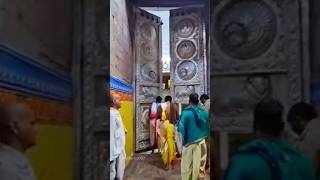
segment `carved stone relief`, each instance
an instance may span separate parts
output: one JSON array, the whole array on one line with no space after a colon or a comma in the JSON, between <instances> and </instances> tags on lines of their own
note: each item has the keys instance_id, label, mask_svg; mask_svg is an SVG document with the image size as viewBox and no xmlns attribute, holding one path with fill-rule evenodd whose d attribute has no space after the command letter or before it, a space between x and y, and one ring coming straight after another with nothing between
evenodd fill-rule
<instances>
[{"instance_id":1,"label":"carved stone relief","mask_svg":"<svg viewBox=\"0 0 320 180\"><path fill-rule=\"evenodd\" d=\"M142 23L140 30L141 28L141 35L144 39L145 40L149 41L153 41L155 40L157 36L156 29L152 23L144 23L143 25Z\"/></svg>"},{"instance_id":2,"label":"carved stone relief","mask_svg":"<svg viewBox=\"0 0 320 180\"><path fill-rule=\"evenodd\" d=\"M140 117L136 119L139 121L136 124L136 143L137 151L142 150L149 147L147 146L150 146L149 137L149 109L151 105L152 104L141 104L139 107L139 111L138 109L139 114L136 115Z\"/></svg>"},{"instance_id":3,"label":"carved stone relief","mask_svg":"<svg viewBox=\"0 0 320 180\"><path fill-rule=\"evenodd\" d=\"M217 134L230 136L234 132L245 134L252 132L253 113L256 103L265 97L271 97L282 102L286 110L295 103L302 100L302 83L301 62L309 62L308 57L304 57L302 53L304 48L309 49L305 45L308 34L308 30L304 31L303 30L309 22L303 22L308 19L309 5L309 1L285 0L217 0L212 7L210 29L213 36L210 39L210 58L214 58L214 64L211 68L211 95L215 103L210 103L215 107L212 114L215 119L213 122L214 131L218 131ZM218 160L225 160L220 157L230 156L229 152L235 151L234 146L230 146L224 151L220 151ZM233 138L240 142L241 137L237 135ZM223 143L219 142L218 147L222 147ZM233 143L231 139L227 143ZM227 167L226 163L222 168Z\"/></svg>"},{"instance_id":4,"label":"carved stone relief","mask_svg":"<svg viewBox=\"0 0 320 180\"><path fill-rule=\"evenodd\" d=\"M149 128L148 124L149 116L149 109L151 104L154 100L156 96L160 95L161 81L161 65L159 45L161 40L160 34L161 30L161 22L160 18L143 10L138 8L134 8L136 20L135 18L135 28L135 54L136 66L135 71L136 76L135 78L136 82L135 86L136 92L135 96L136 110L135 116L136 120L135 122L136 146L136 151L146 150L150 146L149 139Z\"/></svg>"},{"instance_id":5,"label":"carved stone relief","mask_svg":"<svg viewBox=\"0 0 320 180\"><path fill-rule=\"evenodd\" d=\"M186 81L191 80L194 76L195 78L195 76L197 72L197 67L196 63L195 63L192 61L187 60L182 62L177 66L177 73L179 78Z\"/></svg>"},{"instance_id":6,"label":"carved stone relief","mask_svg":"<svg viewBox=\"0 0 320 180\"><path fill-rule=\"evenodd\" d=\"M157 47L153 44L155 43L146 42L144 44L143 42L140 48L141 53L142 57L149 61L156 61L157 59Z\"/></svg>"},{"instance_id":7,"label":"carved stone relief","mask_svg":"<svg viewBox=\"0 0 320 180\"><path fill-rule=\"evenodd\" d=\"M214 124L215 130L218 131L238 132L252 132L253 116L252 114L248 114L248 116L236 117L221 117L219 121L215 121Z\"/></svg>"},{"instance_id":8,"label":"carved stone relief","mask_svg":"<svg viewBox=\"0 0 320 180\"><path fill-rule=\"evenodd\" d=\"M148 63L141 65L141 75L143 80L151 82L156 82L158 81L158 77L159 77L157 68L159 68L155 66L155 64Z\"/></svg>"},{"instance_id":9,"label":"carved stone relief","mask_svg":"<svg viewBox=\"0 0 320 180\"><path fill-rule=\"evenodd\" d=\"M176 102L181 103L188 103L189 99L189 95L192 93L196 93L201 94L201 89L199 84L197 85L179 85L175 86L175 92Z\"/></svg>"},{"instance_id":10,"label":"carved stone relief","mask_svg":"<svg viewBox=\"0 0 320 180\"><path fill-rule=\"evenodd\" d=\"M176 26L176 30L178 35L181 37L186 37L184 38L191 36L193 33L195 29L195 27L194 23L192 19L184 19L180 21L179 21Z\"/></svg>"},{"instance_id":11,"label":"carved stone relief","mask_svg":"<svg viewBox=\"0 0 320 180\"><path fill-rule=\"evenodd\" d=\"M215 52L211 54L215 61L212 73L215 86L213 87L215 102L215 112L218 124L222 125L232 121L233 126L223 126L229 130L236 128L234 126L245 125L247 123L235 123L239 120L249 122L249 119L245 120L244 116L251 118L246 114L251 113L255 105L262 97L268 96L275 97L270 91L285 92L283 102L285 107L289 107L296 102L300 101L302 97L301 84L302 75L300 70L301 66L301 33L299 30L300 23L299 18L299 1L288 1L284 4L274 0L268 1L264 0L260 1L254 0L224 0L217 4L213 13L213 18L216 22L212 29L214 29L214 38L212 38L211 44ZM277 82L273 81L270 85L270 78L280 74L284 76L283 82ZM266 74L269 80L264 80L264 78L249 78L253 74ZM242 129L246 127L237 127L237 129Z\"/></svg>"},{"instance_id":12,"label":"carved stone relief","mask_svg":"<svg viewBox=\"0 0 320 180\"><path fill-rule=\"evenodd\" d=\"M172 10L170 12L170 23L173 28L170 29L171 47L172 54L171 68L172 66L171 75L174 85L171 93L175 101L181 103L188 103L189 95L193 92L200 94L206 93L206 71L205 62L205 58L201 55L204 54L203 27L203 17L201 8L183 8Z\"/></svg>"},{"instance_id":13,"label":"carved stone relief","mask_svg":"<svg viewBox=\"0 0 320 180\"><path fill-rule=\"evenodd\" d=\"M224 92L222 93L218 93L214 95L213 99L215 99L215 104L214 112L215 116L220 117L217 126L220 130L225 127L229 129L248 129L252 128L252 124L248 123L252 121L252 118L251 118L254 107L264 98L271 97L271 85L270 78L266 75L248 75L250 76L236 77L228 77L217 79L214 83L217 87L215 88L216 92ZM237 122L237 120L242 120L247 118L244 117L250 117L244 122ZM240 127L240 125L247 125L244 127ZM228 84L223 83L228 81ZM226 126L228 123L230 126ZM221 124L224 127L220 127ZM233 123L232 127L230 124Z\"/></svg>"},{"instance_id":14,"label":"carved stone relief","mask_svg":"<svg viewBox=\"0 0 320 180\"><path fill-rule=\"evenodd\" d=\"M159 87L143 86L141 86L140 91L140 99L141 101L148 100L153 101L158 95L159 97Z\"/></svg>"},{"instance_id":15,"label":"carved stone relief","mask_svg":"<svg viewBox=\"0 0 320 180\"><path fill-rule=\"evenodd\" d=\"M235 3L231 3L223 8L220 13L217 19L216 30L216 34L215 34L218 43L222 49L226 54L235 58L242 59L248 59L259 56L266 51L270 47L274 40L276 35L277 29L277 24L276 17L272 9L265 3L262 1L250 0L248 1L238 1Z\"/></svg>"},{"instance_id":16,"label":"carved stone relief","mask_svg":"<svg viewBox=\"0 0 320 180\"><path fill-rule=\"evenodd\" d=\"M177 55L178 55L180 59L190 59L196 55L197 48L196 47L196 46L193 41L189 40L184 40L179 43L178 42L177 51Z\"/></svg>"}]
</instances>

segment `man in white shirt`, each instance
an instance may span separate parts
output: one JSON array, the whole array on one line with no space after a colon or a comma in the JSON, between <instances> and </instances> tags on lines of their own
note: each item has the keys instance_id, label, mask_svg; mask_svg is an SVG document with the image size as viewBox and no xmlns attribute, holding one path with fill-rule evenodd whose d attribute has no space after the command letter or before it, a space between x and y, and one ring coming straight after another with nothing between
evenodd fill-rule
<instances>
[{"instance_id":1,"label":"man in white shirt","mask_svg":"<svg viewBox=\"0 0 320 180\"><path fill-rule=\"evenodd\" d=\"M35 121L33 113L31 109L27 106L23 104L16 104L11 105L7 108L0 107L0 145L0 180L15 180L19 179L24 180L36 180L31 164L25 155L25 151L36 144L36 136Z\"/></svg>"},{"instance_id":2,"label":"man in white shirt","mask_svg":"<svg viewBox=\"0 0 320 180\"><path fill-rule=\"evenodd\" d=\"M319 129L320 125L320 120L317 116L316 112L313 106L303 102L301 102L296 104L292 107L288 113L287 121L289 122L293 131L299 135L299 137L296 145L297 145L298 150L314 164L319 179L320 176L320 169L319 165L320 157L319 158L320 152L320 133Z\"/></svg>"},{"instance_id":3,"label":"man in white shirt","mask_svg":"<svg viewBox=\"0 0 320 180\"><path fill-rule=\"evenodd\" d=\"M111 104L110 113L110 180L118 179L121 180L123 179L125 167L125 160L126 156L125 149L125 130L120 113L120 112L117 110L121 108L121 105L120 96L116 94L111 94L110 99L110 106Z\"/></svg>"},{"instance_id":4,"label":"man in white shirt","mask_svg":"<svg viewBox=\"0 0 320 180\"><path fill-rule=\"evenodd\" d=\"M203 94L200 96L201 106L202 108L210 114L210 99L208 95L207 94ZM208 153L207 158L205 169L207 170L209 168L210 160L210 153ZM210 152L210 145L209 138L206 138L206 143L208 152Z\"/></svg>"},{"instance_id":5,"label":"man in white shirt","mask_svg":"<svg viewBox=\"0 0 320 180\"><path fill-rule=\"evenodd\" d=\"M200 96L201 106L201 107L209 113L211 112L209 112L210 108L210 99L208 95L207 94L203 94Z\"/></svg>"}]
</instances>

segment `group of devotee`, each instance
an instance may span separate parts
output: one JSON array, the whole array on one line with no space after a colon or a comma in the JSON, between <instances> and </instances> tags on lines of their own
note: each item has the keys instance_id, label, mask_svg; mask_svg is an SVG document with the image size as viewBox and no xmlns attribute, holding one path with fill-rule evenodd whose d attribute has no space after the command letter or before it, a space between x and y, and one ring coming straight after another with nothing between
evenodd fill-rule
<instances>
[{"instance_id":1,"label":"group of devotee","mask_svg":"<svg viewBox=\"0 0 320 180\"><path fill-rule=\"evenodd\" d=\"M156 97L155 102L151 105L149 113L150 125L150 145L161 154L164 169L169 170L175 167L177 157L181 157L181 173L182 179L188 180L191 179L199 179L204 178L205 174L207 157L207 143L209 131L209 116L208 112L209 108L209 96L203 94L200 99L203 105L199 105L199 98L198 94L194 93L189 96L189 106L184 109L179 116L179 108L177 104L172 102L172 96L166 96L163 103L160 96ZM126 130L123 124L119 110L121 107L121 100L118 94L111 94L110 99L110 179L117 179L122 180L124 175L125 163L125 138ZM182 147L184 148L179 153L178 147Z\"/></svg>"},{"instance_id":2,"label":"group of devotee","mask_svg":"<svg viewBox=\"0 0 320 180\"><path fill-rule=\"evenodd\" d=\"M282 180L286 179L301 180L314 180L319 179L320 159L320 121L314 107L310 104L303 102L298 103L292 106L285 116L284 106L278 101L271 98L265 98L258 103L253 110L253 128L255 136L255 140L240 146L235 154L231 158L227 168L224 172L223 180ZM150 107L150 143L154 148L154 150L160 152L165 170L174 169L178 158L181 158L181 180L193 180L204 179L209 163L209 137L210 123L209 118L210 100L209 96L204 94L199 97L195 92L189 95L189 105L179 113L179 108L178 104L174 103L171 96L166 96L163 103L160 96L157 97ZM115 122L110 124L110 132L116 132L114 137L119 140L110 150L111 170L112 177L117 177L121 180L123 176L125 152L124 151L124 141L125 129L122 124L120 114L115 110L121 106L118 102L117 96L112 96L111 116Z\"/></svg>"},{"instance_id":3,"label":"group of devotee","mask_svg":"<svg viewBox=\"0 0 320 180\"><path fill-rule=\"evenodd\" d=\"M165 170L174 169L176 163L177 157L181 157L181 173L182 179L200 179L205 177L205 170L208 169L208 137L210 124L208 110L209 112L210 104L209 95L203 94L200 98L202 105L199 104L199 98L198 94L194 93L189 95L189 106L188 106L182 110L181 114L179 114L179 109L178 104L172 102L172 96L166 96L163 103L160 96L157 97L155 102L151 105L150 114L150 143L153 145L154 149L158 149L162 157L163 164ZM178 148L183 146L183 148Z\"/></svg>"}]
</instances>

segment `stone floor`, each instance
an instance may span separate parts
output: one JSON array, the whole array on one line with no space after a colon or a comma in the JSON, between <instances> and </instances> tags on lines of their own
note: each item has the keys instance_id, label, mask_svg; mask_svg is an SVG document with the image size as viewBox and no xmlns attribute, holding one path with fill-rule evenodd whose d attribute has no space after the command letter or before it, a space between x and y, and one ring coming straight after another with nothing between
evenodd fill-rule
<instances>
[{"instance_id":1,"label":"stone floor","mask_svg":"<svg viewBox=\"0 0 320 180\"><path fill-rule=\"evenodd\" d=\"M161 154L157 153L152 154L146 153L142 154L135 154L132 158L126 169L124 179L127 180L181 180L180 171L180 159L177 160L175 168L173 169L167 170L169 171L164 170L161 158ZM205 180L209 180L210 179L209 174L209 172L207 172L207 176Z\"/></svg>"}]
</instances>

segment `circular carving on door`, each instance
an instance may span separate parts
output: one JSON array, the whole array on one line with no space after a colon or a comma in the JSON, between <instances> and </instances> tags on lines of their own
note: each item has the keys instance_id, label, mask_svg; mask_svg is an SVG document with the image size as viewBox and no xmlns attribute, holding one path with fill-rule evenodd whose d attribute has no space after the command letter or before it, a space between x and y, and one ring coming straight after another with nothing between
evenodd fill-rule
<instances>
[{"instance_id":1,"label":"circular carving on door","mask_svg":"<svg viewBox=\"0 0 320 180\"><path fill-rule=\"evenodd\" d=\"M192 58L195 55L196 51L196 46L192 41L188 40L184 40L180 42L177 47L177 55L182 59L188 59Z\"/></svg>"},{"instance_id":2,"label":"circular carving on door","mask_svg":"<svg viewBox=\"0 0 320 180\"><path fill-rule=\"evenodd\" d=\"M218 43L224 52L232 57L240 59L248 59L256 57L260 55L270 48L275 38L277 30L277 24L276 17L270 6L262 1L250 0L248 1L238 1L234 3L226 5L220 12L218 16L217 21L215 35Z\"/></svg>"},{"instance_id":3,"label":"circular carving on door","mask_svg":"<svg viewBox=\"0 0 320 180\"><path fill-rule=\"evenodd\" d=\"M142 131L142 132L147 130L148 128L149 130L149 124L148 122L149 118L148 114L149 116L149 109L147 108L143 108L142 111L141 119L138 125L139 127L140 129L141 127L140 131Z\"/></svg>"},{"instance_id":4,"label":"circular carving on door","mask_svg":"<svg viewBox=\"0 0 320 180\"><path fill-rule=\"evenodd\" d=\"M148 60L152 60L152 61L156 60L156 48L152 45L149 43L143 43L141 46L140 50L142 57L143 57Z\"/></svg>"},{"instance_id":5,"label":"circular carving on door","mask_svg":"<svg viewBox=\"0 0 320 180\"><path fill-rule=\"evenodd\" d=\"M194 23L192 19L184 19L180 21L179 21L176 26L176 30L179 36L182 37L186 37L184 38L188 37L193 34L195 27Z\"/></svg>"},{"instance_id":6,"label":"circular carving on door","mask_svg":"<svg viewBox=\"0 0 320 180\"><path fill-rule=\"evenodd\" d=\"M142 77L145 81L157 82L158 73L157 72L157 67L150 65L152 64L147 63L147 64L142 65L141 69L141 73Z\"/></svg>"},{"instance_id":7,"label":"circular carving on door","mask_svg":"<svg viewBox=\"0 0 320 180\"><path fill-rule=\"evenodd\" d=\"M145 23L141 25L140 30L141 28L141 33L142 37L146 40L152 41L156 39L156 29L153 24L149 23Z\"/></svg>"},{"instance_id":8,"label":"circular carving on door","mask_svg":"<svg viewBox=\"0 0 320 180\"><path fill-rule=\"evenodd\" d=\"M180 79L187 81L190 80L196 75L197 71L197 67L195 63L191 61L187 60L188 61L184 61L177 66L177 73Z\"/></svg>"}]
</instances>

